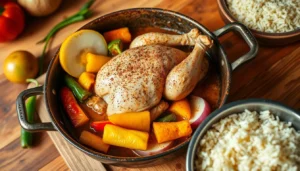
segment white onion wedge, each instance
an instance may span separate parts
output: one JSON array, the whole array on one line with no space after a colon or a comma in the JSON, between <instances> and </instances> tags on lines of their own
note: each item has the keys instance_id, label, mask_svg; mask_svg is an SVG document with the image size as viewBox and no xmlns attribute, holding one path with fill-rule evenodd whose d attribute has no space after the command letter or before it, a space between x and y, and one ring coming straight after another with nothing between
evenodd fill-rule
<instances>
[{"instance_id":1,"label":"white onion wedge","mask_svg":"<svg viewBox=\"0 0 300 171\"><path fill-rule=\"evenodd\" d=\"M159 143L161 144L155 143L148 144L148 149L146 150L133 150L134 153L139 156L148 156L156 154L161 153L171 148L172 146L173 148L173 141L167 141L169 142Z\"/></svg>"},{"instance_id":2,"label":"white onion wedge","mask_svg":"<svg viewBox=\"0 0 300 171\"><path fill-rule=\"evenodd\" d=\"M189 101L190 99L191 113L192 115L190 120L189 121L191 125L192 128L195 129L200 125L211 112L211 108L209 104L203 98L196 96L191 95Z\"/></svg>"}]
</instances>

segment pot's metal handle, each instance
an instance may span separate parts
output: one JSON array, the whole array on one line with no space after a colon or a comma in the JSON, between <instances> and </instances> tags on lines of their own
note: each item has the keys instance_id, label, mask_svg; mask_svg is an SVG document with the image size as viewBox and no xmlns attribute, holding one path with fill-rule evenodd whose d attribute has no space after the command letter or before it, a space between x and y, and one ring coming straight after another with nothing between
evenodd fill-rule
<instances>
[{"instance_id":1,"label":"pot's metal handle","mask_svg":"<svg viewBox=\"0 0 300 171\"><path fill-rule=\"evenodd\" d=\"M244 63L254 58L256 55L258 51L259 47L257 41L248 28L242 24L237 22L232 23L228 24L222 28L219 29L213 32L218 37L219 37L233 30L239 32L243 38L247 43L250 48L250 51L242 56L236 60L231 64L232 70L234 70L239 66Z\"/></svg>"},{"instance_id":2,"label":"pot's metal handle","mask_svg":"<svg viewBox=\"0 0 300 171\"><path fill-rule=\"evenodd\" d=\"M51 122L45 123L37 123L31 124L27 122L26 115L25 102L28 97L37 95L44 94L43 90L43 86L38 86L40 87L37 87L25 90L22 92L21 92L17 98L16 104L18 117L20 124L24 129L30 132L47 131L54 131L56 130L52 123Z\"/></svg>"}]
</instances>

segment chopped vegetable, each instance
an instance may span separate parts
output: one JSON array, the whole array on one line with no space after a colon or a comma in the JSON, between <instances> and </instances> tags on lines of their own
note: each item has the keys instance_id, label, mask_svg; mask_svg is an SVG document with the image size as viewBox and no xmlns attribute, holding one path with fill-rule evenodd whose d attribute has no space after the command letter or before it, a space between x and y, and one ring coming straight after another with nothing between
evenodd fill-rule
<instances>
[{"instance_id":1,"label":"chopped vegetable","mask_svg":"<svg viewBox=\"0 0 300 171\"><path fill-rule=\"evenodd\" d=\"M177 119L175 114L170 113L170 114L164 116L157 119L156 122L175 122Z\"/></svg>"},{"instance_id":2,"label":"chopped vegetable","mask_svg":"<svg viewBox=\"0 0 300 171\"><path fill-rule=\"evenodd\" d=\"M34 121L34 117L36 106L36 96L31 96L26 100L26 104L25 106L26 110L27 118L28 123L32 124ZM32 133L27 131L22 128L21 129L21 135L20 140L21 138L21 144L22 148L28 148L32 146L32 135L33 137ZM34 83L36 85L34 86L38 86L38 82L36 80L32 79L27 79L26 81L30 83Z\"/></svg>"},{"instance_id":3,"label":"chopped vegetable","mask_svg":"<svg viewBox=\"0 0 300 171\"><path fill-rule=\"evenodd\" d=\"M37 58L27 51L19 50L20 51L15 51L9 54L9 56L4 60L3 69L5 75L8 80L15 83L25 83L27 78L35 78L35 77L38 73L38 62Z\"/></svg>"},{"instance_id":4,"label":"chopped vegetable","mask_svg":"<svg viewBox=\"0 0 300 171\"><path fill-rule=\"evenodd\" d=\"M69 88L65 87L62 87L60 91L60 96L64 109L67 113L74 127L78 127L83 125L89 121L89 119L83 111L77 102L72 92Z\"/></svg>"},{"instance_id":5,"label":"chopped vegetable","mask_svg":"<svg viewBox=\"0 0 300 171\"><path fill-rule=\"evenodd\" d=\"M191 96L190 99L191 108L191 112L192 116L189 121L191 125L192 128L195 129L200 125L211 112L211 109L209 104L203 98L196 96Z\"/></svg>"},{"instance_id":6,"label":"chopped vegetable","mask_svg":"<svg viewBox=\"0 0 300 171\"><path fill-rule=\"evenodd\" d=\"M0 42L4 42L13 40L23 31L25 24L25 19L23 11L19 5L17 3L13 2L7 2L0 0L3 2L0 2ZM3 51L4 51L4 49L0 50Z\"/></svg>"},{"instance_id":7,"label":"chopped vegetable","mask_svg":"<svg viewBox=\"0 0 300 171\"><path fill-rule=\"evenodd\" d=\"M96 121L91 123L91 129L92 127L95 131L100 132L104 131L104 127L108 124L112 124L112 122L108 121Z\"/></svg>"},{"instance_id":8,"label":"chopped vegetable","mask_svg":"<svg viewBox=\"0 0 300 171\"><path fill-rule=\"evenodd\" d=\"M81 30L72 34L68 37L64 41L61 46L59 53L59 57L60 63L63 69L70 75L76 78L77 78L81 75L80 74L86 71L86 66L88 62L87 59L87 54L90 53L101 55L107 55L107 44L104 38L101 34L96 31L92 30ZM94 64L90 63L95 61L89 61L89 62L89 66L94 65L100 65L97 63ZM95 62L100 62L98 61L100 60L96 61Z\"/></svg>"},{"instance_id":9,"label":"chopped vegetable","mask_svg":"<svg viewBox=\"0 0 300 171\"><path fill-rule=\"evenodd\" d=\"M90 92L82 88L79 84L79 83L76 82L75 79L74 79L70 76L66 74L65 73L64 80L67 86L71 89L75 96L77 100L80 100L78 101L82 102L88 98L88 97L92 95L91 94Z\"/></svg>"},{"instance_id":10,"label":"chopped vegetable","mask_svg":"<svg viewBox=\"0 0 300 171\"><path fill-rule=\"evenodd\" d=\"M110 145L107 144L103 142L102 138L87 131L82 131L81 135L80 136L79 141L83 144L87 145L97 150L101 151L105 153L109 150Z\"/></svg>"},{"instance_id":11,"label":"chopped vegetable","mask_svg":"<svg viewBox=\"0 0 300 171\"><path fill-rule=\"evenodd\" d=\"M87 53L86 56L86 62L87 60L86 67L86 72L88 72L97 73L103 65L107 63L111 58L106 56L93 54L94 53Z\"/></svg>"},{"instance_id":12,"label":"chopped vegetable","mask_svg":"<svg viewBox=\"0 0 300 171\"><path fill-rule=\"evenodd\" d=\"M104 127L103 140L104 142L108 144L117 146L122 147L133 149L145 150L147 149L147 145L149 136L150 135L146 132L139 131L127 129L114 125L108 124Z\"/></svg>"},{"instance_id":13,"label":"chopped vegetable","mask_svg":"<svg viewBox=\"0 0 300 171\"><path fill-rule=\"evenodd\" d=\"M145 111L141 112L135 112L119 114L114 114L108 117L109 121L111 121L113 124L121 126L126 128L149 132L150 128L150 112L148 111Z\"/></svg>"},{"instance_id":14,"label":"chopped vegetable","mask_svg":"<svg viewBox=\"0 0 300 171\"><path fill-rule=\"evenodd\" d=\"M44 56L45 56L47 47L50 40L59 30L67 26L76 22L82 21L86 19L90 16L92 12L89 9L89 7L93 4L95 0L90 0L84 4L81 8L80 11L73 15L67 18L53 27L50 31L45 38L38 42L39 43L45 42L41 57L40 58L40 76L43 72L43 70ZM86 44L88 44L89 41L85 41ZM76 47L72 50L77 50ZM73 76L75 75L69 74ZM75 59L74 57L73 61ZM80 75L79 73L78 77Z\"/></svg>"},{"instance_id":15,"label":"chopped vegetable","mask_svg":"<svg viewBox=\"0 0 300 171\"><path fill-rule=\"evenodd\" d=\"M85 89L89 91L91 91L93 88L95 81L95 75L91 73L85 72L83 72L80 76L78 80L79 84Z\"/></svg>"},{"instance_id":16,"label":"chopped vegetable","mask_svg":"<svg viewBox=\"0 0 300 171\"><path fill-rule=\"evenodd\" d=\"M121 54L123 50L123 44L121 40L119 39L111 41L108 45L108 50L111 55L114 56Z\"/></svg>"},{"instance_id":17,"label":"chopped vegetable","mask_svg":"<svg viewBox=\"0 0 300 171\"><path fill-rule=\"evenodd\" d=\"M183 137L188 136L192 133L192 129L188 121L184 120L185 121L173 122L155 122L153 123L153 127L154 133L158 143L161 143L177 139Z\"/></svg>"},{"instance_id":18,"label":"chopped vegetable","mask_svg":"<svg viewBox=\"0 0 300 171\"><path fill-rule=\"evenodd\" d=\"M169 111L173 112L174 113L177 115L181 116L185 119L189 120L191 117L191 111L189 103L187 99L186 98L178 101L173 102L169 109Z\"/></svg>"},{"instance_id":19,"label":"chopped vegetable","mask_svg":"<svg viewBox=\"0 0 300 171\"><path fill-rule=\"evenodd\" d=\"M18 0L18 2L30 15L35 16L45 16L50 14L54 12L59 6L62 0Z\"/></svg>"},{"instance_id":20,"label":"chopped vegetable","mask_svg":"<svg viewBox=\"0 0 300 171\"><path fill-rule=\"evenodd\" d=\"M113 41L114 40L119 39L123 42L126 43L130 43L131 41L131 35L128 28L126 27L122 27L124 28L121 28L113 30L106 32L103 34L106 41L109 42Z\"/></svg>"}]
</instances>

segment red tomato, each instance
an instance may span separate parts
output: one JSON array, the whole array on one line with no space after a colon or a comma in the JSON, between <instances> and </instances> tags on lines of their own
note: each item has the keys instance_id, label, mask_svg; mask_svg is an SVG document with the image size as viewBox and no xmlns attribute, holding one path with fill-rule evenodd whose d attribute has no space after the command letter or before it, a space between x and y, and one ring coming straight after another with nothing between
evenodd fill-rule
<instances>
[{"instance_id":1,"label":"red tomato","mask_svg":"<svg viewBox=\"0 0 300 171\"><path fill-rule=\"evenodd\" d=\"M25 23L24 14L20 6L13 2L9 2L5 1L4 3L3 0L0 4L0 42L2 42L9 41L14 39L23 31Z\"/></svg>"}]
</instances>

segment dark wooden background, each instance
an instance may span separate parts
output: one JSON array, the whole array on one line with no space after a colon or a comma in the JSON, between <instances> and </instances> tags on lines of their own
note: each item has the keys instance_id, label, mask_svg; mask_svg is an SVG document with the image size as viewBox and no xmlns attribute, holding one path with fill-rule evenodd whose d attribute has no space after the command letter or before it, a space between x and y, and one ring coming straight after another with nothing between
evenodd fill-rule
<instances>
[{"instance_id":1,"label":"dark wooden background","mask_svg":"<svg viewBox=\"0 0 300 171\"><path fill-rule=\"evenodd\" d=\"M227 102L243 99L252 98L262 98L275 100L283 103L295 109L300 110L300 42L286 46L278 47L260 47L258 54L255 59L236 69L232 74L232 81L230 94ZM16 113L15 102L16 97L22 90L26 89L27 85L17 84L13 84L6 79L1 68L0 73L0 170L69 170L64 161L45 132L36 134L40 137L35 142L35 147L23 150L20 146L20 128ZM216 0L125 0L99 0L91 7L95 12L93 16L89 20L103 15L107 13L123 9L137 7L155 7L174 10L193 18L205 26L210 30L213 31L225 25L219 14ZM0 44L0 64L2 69L3 62L6 56L14 50L24 49L30 51L37 56L41 54L42 46L34 44L43 37L51 28L56 23L76 12L85 1L83 0L65 0L57 12L50 16L42 18L33 18L27 17L26 29L17 40L7 43ZM225 47L229 60L233 61L248 51L247 45L236 35L230 33L221 38L222 45ZM60 31L55 37L50 46L46 61L50 60L60 43L71 33L88 21L87 20L67 27ZM184 157L178 165L177 170L184 170L185 166ZM106 167L115 170L131 170L123 168ZM152 170L151 169L133 169L132 170Z\"/></svg>"}]
</instances>

